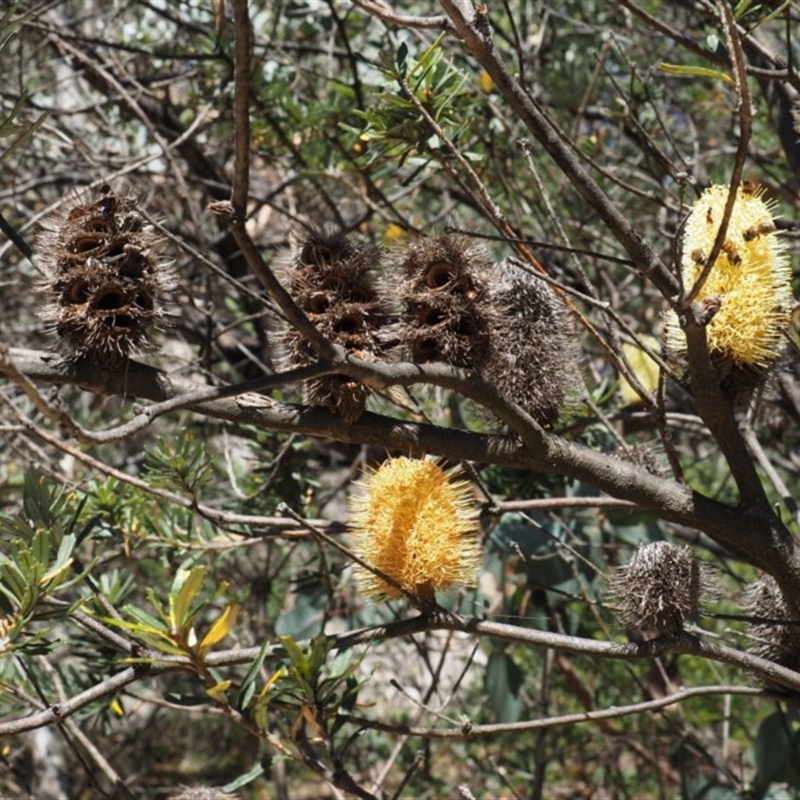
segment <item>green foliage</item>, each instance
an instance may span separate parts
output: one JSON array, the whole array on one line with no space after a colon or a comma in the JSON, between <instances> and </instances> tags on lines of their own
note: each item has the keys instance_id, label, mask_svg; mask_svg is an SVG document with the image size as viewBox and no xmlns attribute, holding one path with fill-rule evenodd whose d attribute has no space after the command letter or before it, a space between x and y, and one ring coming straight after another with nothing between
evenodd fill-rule
<instances>
[{"instance_id":1,"label":"green foliage","mask_svg":"<svg viewBox=\"0 0 800 800\"><path fill-rule=\"evenodd\" d=\"M465 87L467 75L448 61L441 47L440 37L416 59L412 57L407 43L403 42L398 46L396 54L384 58L383 72L386 84L369 108L356 112L365 122L361 129L343 126L358 136L360 146L365 150L365 163L372 164L391 158L401 168L407 161L417 168L431 161L452 158L438 135L417 108L421 105L453 143L461 145L468 135L475 110L470 93ZM461 154L467 158L478 158L475 154L463 149Z\"/></svg>"},{"instance_id":2,"label":"green foliage","mask_svg":"<svg viewBox=\"0 0 800 800\"><path fill-rule=\"evenodd\" d=\"M783 783L795 790L786 796L796 797L800 791L800 722L796 709L792 708L787 713L780 709L762 720L753 747L753 756L757 772L751 788L752 796L757 798L775 796L767 793L773 783Z\"/></svg>"},{"instance_id":3,"label":"green foliage","mask_svg":"<svg viewBox=\"0 0 800 800\"><path fill-rule=\"evenodd\" d=\"M65 604L52 605L45 601L80 583L91 570L91 565L76 574L74 552L79 537L73 532L77 516L68 517L64 494L42 475L31 469L26 475L23 493L23 514L18 517L0 516L0 540L4 544L0 556L0 624L5 654L16 648L25 651L38 650L47 629L33 630L29 624L34 621L68 614L69 606Z\"/></svg>"},{"instance_id":4,"label":"green foliage","mask_svg":"<svg viewBox=\"0 0 800 800\"><path fill-rule=\"evenodd\" d=\"M184 432L174 437L162 437L156 440L156 447L145 449L145 465L149 479L154 486L172 489L196 496L200 489L213 480L213 466L202 445L194 433Z\"/></svg>"}]
</instances>

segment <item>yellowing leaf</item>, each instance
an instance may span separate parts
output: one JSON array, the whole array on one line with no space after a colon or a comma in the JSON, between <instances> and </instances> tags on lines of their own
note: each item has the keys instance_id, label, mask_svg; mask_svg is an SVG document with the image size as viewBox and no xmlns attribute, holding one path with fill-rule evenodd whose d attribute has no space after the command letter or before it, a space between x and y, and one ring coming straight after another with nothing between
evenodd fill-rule
<instances>
[{"instance_id":1,"label":"yellowing leaf","mask_svg":"<svg viewBox=\"0 0 800 800\"><path fill-rule=\"evenodd\" d=\"M189 621L190 607L192 602L201 588L206 572L204 567L195 567L190 570L178 570L170 592L170 605L169 620L171 631L176 634L182 631Z\"/></svg>"},{"instance_id":2,"label":"yellowing leaf","mask_svg":"<svg viewBox=\"0 0 800 800\"><path fill-rule=\"evenodd\" d=\"M726 73L714 69L695 66L688 66L672 64L661 62L659 66L661 70L670 74L686 77L696 77L716 79L732 85L734 84L734 80Z\"/></svg>"},{"instance_id":3,"label":"yellowing leaf","mask_svg":"<svg viewBox=\"0 0 800 800\"><path fill-rule=\"evenodd\" d=\"M56 567L42 577L39 582L39 585L43 588L61 573L69 569L73 562L73 558L69 558L66 562Z\"/></svg>"},{"instance_id":4,"label":"yellowing leaf","mask_svg":"<svg viewBox=\"0 0 800 800\"><path fill-rule=\"evenodd\" d=\"M480 76L480 81L481 89L487 94L492 91L494 87L494 83L490 75L485 71L481 71Z\"/></svg>"},{"instance_id":5,"label":"yellowing leaf","mask_svg":"<svg viewBox=\"0 0 800 800\"><path fill-rule=\"evenodd\" d=\"M228 605L203 638L198 649L202 653L206 651L222 640L231 630L235 624L238 616L239 609L239 605Z\"/></svg>"},{"instance_id":6,"label":"yellowing leaf","mask_svg":"<svg viewBox=\"0 0 800 800\"><path fill-rule=\"evenodd\" d=\"M213 699L224 699L225 694L232 684L232 681L228 679L220 682L206 690L206 694Z\"/></svg>"},{"instance_id":7,"label":"yellowing leaf","mask_svg":"<svg viewBox=\"0 0 800 800\"><path fill-rule=\"evenodd\" d=\"M265 684L265 685L259 694L257 700L257 704L263 701L271 687L281 678L286 676L288 672L285 666L281 666L278 670L275 671Z\"/></svg>"},{"instance_id":8,"label":"yellowing leaf","mask_svg":"<svg viewBox=\"0 0 800 800\"><path fill-rule=\"evenodd\" d=\"M623 343L622 348L626 358L634 374L642 386L647 392L651 393L658 387L659 373L659 366L643 349L632 343ZM641 398L634 388L622 375L620 381L620 393L626 404L641 403ZM657 341L654 337L644 336L640 338L651 350L658 350L659 346Z\"/></svg>"}]
</instances>

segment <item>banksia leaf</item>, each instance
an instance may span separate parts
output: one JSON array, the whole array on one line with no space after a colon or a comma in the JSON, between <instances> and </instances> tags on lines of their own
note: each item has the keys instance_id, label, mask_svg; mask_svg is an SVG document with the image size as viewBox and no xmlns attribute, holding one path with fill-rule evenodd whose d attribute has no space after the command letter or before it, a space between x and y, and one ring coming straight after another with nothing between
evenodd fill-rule
<instances>
[{"instance_id":1,"label":"banksia leaf","mask_svg":"<svg viewBox=\"0 0 800 800\"><path fill-rule=\"evenodd\" d=\"M765 574L748 590L744 605L747 613L764 621L753 624L749 633L752 644L749 649L754 654L796 671L800 671L800 626L798 620L794 620L776 582L772 576ZM779 624L783 619L787 624Z\"/></svg>"},{"instance_id":2,"label":"banksia leaf","mask_svg":"<svg viewBox=\"0 0 800 800\"><path fill-rule=\"evenodd\" d=\"M747 182L738 189L722 249L698 297L701 304L705 298L720 306L708 323L707 334L709 351L716 359L732 366L759 371L772 366L779 357L784 339L783 334L789 323L792 298L790 285L791 273L785 246L776 234L771 205L763 199L763 191ZM708 188L696 202L686 222L683 241L682 276L687 290L691 288L703 270L720 226L729 190L727 186L715 185ZM674 314L670 314L667 321L667 346L672 352L680 354L686 350L685 337Z\"/></svg>"},{"instance_id":3,"label":"banksia leaf","mask_svg":"<svg viewBox=\"0 0 800 800\"><path fill-rule=\"evenodd\" d=\"M350 503L350 526L355 554L393 580L414 598L419 607L431 606L436 594L454 584L475 586L481 556L477 519L468 482L458 479L456 471L446 471L435 461L401 457L388 460L365 479L362 494L352 496ZM363 593L380 600L400 597L401 591L361 565L355 565L355 583Z\"/></svg>"},{"instance_id":4,"label":"banksia leaf","mask_svg":"<svg viewBox=\"0 0 800 800\"><path fill-rule=\"evenodd\" d=\"M510 264L503 264L496 269L490 279L491 290L487 303L490 307L492 323L489 352L483 371L484 377L508 400L518 404L543 426L551 427L568 395L580 385L580 347L571 317L561 301L546 282Z\"/></svg>"},{"instance_id":5,"label":"banksia leaf","mask_svg":"<svg viewBox=\"0 0 800 800\"><path fill-rule=\"evenodd\" d=\"M163 241L139 210L140 199L132 194L118 194L108 185L78 194L65 210L53 215L45 224L45 230L37 239L36 258L45 273L41 289L49 297L42 314L59 338L59 349L67 356L88 359L101 366L114 367L147 344L148 332L166 316L161 297L176 285L170 263L162 257Z\"/></svg>"},{"instance_id":6,"label":"banksia leaf","mask_svg":"<svg viewBox=\"0 0 800 800\"><path fill-rule=\"evenodd\" d=\"M698 618L704 595L714 592L712 567L696 560L689 546L660 541L641 545L629 562L614 571L608 581L609 594L617 606L617 617L626 627L638 629L655 636L674 634L682 631L685 623Z\"/></svg>"},{"instance_id":7,"label":"banksia leaf","mask_svg":"<svg viewBox=\"0 0 800 800\"><path fill-rule=\"evenodd\" d=\"M399 295L405 309L396 334L410 358L415 363L442 362L464 368L478 367L484 363L489 351L491 316L487 305L486 260L484 251L462 235L447 234L437 238L415 237L396 253L396 259L404 276Z\"/></svg>"},{"instance_id":8,"label":"banksia leaf","mask_svg":"<svg viewBox=\"0 0 800 800\"><path fill-rule=\"evenodd\" d=\"M295 230L292 254L283 269L284 279L289 292L314 325L331 341L344 347L352 355L368 361L378 358L384 348L378 331L385 322L386 311L376 289L376 268L380 260L380 253L377 248L360 243L352 236L333 228L304 228ZM364 412L370 389L347 377L334 375L308 381L304 387L304 401L311 405L324 405L347 422L355 421ZM284 338L287 353L282 366L287 369L314 363L316 357L313 350L296 330L288 330Z\"/></svg>"}]
</instances>

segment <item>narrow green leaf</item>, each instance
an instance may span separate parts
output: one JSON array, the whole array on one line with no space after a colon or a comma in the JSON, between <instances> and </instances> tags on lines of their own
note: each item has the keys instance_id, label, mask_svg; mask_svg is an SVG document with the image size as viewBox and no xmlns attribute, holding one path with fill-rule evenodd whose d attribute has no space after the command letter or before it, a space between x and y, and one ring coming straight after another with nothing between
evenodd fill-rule
<instances>
[{"instance_id":1,"label":"narrow green leaf","mask_svg":"<svg viewBox=\"0 0 800 800\"><path fill-rule=\"evenodd\" d=\"M663 71L672 74L684 77L696 77L709 78L719 80L731 85L735 83L733 79L726 73L714 69L702 67L678 65L661 62L659 68Z\"/></svg>"},{"instance_id":2,"label":"narrow green leaf","mask_svg":"<svg viewBox=\"0 0 800 800\"><path fill-rule=\"evenodd\" d=\"M280 639L281 643L285 648L299 679L308 687L310 683L311 675L311 663L309 659L303 651L291 637L281 635Z\"/></svg>"},{"instance_id":3,"label":"narrow green leaf","mask_svg":"<svg viewBox=\"0 0 800 800\"><path fill-rule=\"evenodd\" d=\"M222 787L222 791L229 793L235 792L242 787L264 774L265 770L263 765L260 761L250 771Z\"/></svg>"},{"instance_id":4,"label":"narrow green leaf","mask_svg":"<svg viewBox=\"0 0 800 800\"><path fill-rule=\"evenodd\" d=\"M5 561L4 563L0 563L0 580L10 592L10 597L20 602L24 594L27 581L17 565L9 561Z\"/></svg>"}]
</instances>

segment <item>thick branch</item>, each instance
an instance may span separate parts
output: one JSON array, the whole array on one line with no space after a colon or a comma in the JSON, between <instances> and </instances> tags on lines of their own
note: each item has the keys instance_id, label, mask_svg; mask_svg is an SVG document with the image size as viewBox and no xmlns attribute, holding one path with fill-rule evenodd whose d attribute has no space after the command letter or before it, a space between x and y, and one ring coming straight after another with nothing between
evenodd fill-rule
<instances>
[{"instance_id":1,"label":"thick branch","mask_svg":"<svg viewBox=\"0 0 800 800\"><path fill-rule=\"evenodd\" d=\"M124 370L105 371L84 362L71 362L53 354L12 349L8 352L16 369L41 384L74 384L99 394L119 394L162 402L185 394L187 407L213 418L274 430L306 434L351 443L371 444L406 453L435 453L452 459L497 464L545 473L558 473L590 484L614 497L630 501L668 521L701 530L731 552L772 574L783 588L800 587L800 560L793 537L769 508L751 506L742 511L702 496L683 485L650 474L634 465L548 433L531 421L517 435L479 434L402 421L368 412L349 426L326 410L280 403L257 394L200 401L192 399L209 389L171 376L158 369L131 360ZM355 377L368 377L374 385L386 386L425 383L458 390L474 398L486 399L472 388L463 372L444 365L391 364L355 362L342 365ZM499 406L515 424L522 426L528 415L506 404Z\"/></svg>"}]
</instances>

